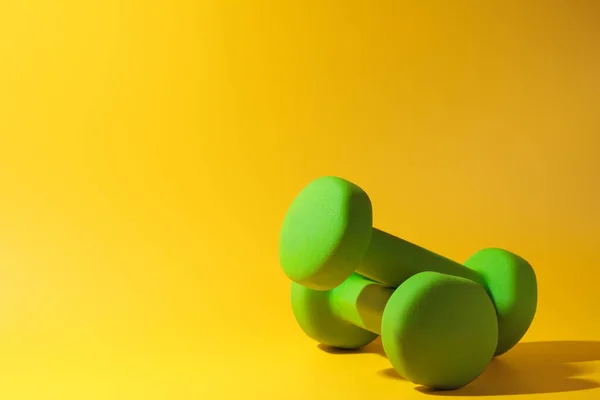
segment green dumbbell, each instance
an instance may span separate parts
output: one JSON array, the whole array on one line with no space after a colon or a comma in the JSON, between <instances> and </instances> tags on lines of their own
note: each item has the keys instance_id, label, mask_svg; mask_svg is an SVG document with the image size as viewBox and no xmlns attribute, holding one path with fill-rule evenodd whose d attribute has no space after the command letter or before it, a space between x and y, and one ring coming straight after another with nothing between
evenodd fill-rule
<instances>
[{"instance_id":1,"label":"green dumbbell","mask_svg":"<svg viewBox=\"0 0 600 400\"><path fill-rule=\"evenodd\" d=\"M279 247L280 263L284 272L292 281L317 291L334 289L355 272L381 284L392 287L397 287L411 276L424 271L431 271L466 278L478 283L485 288L496 309L498 320L499 338L495 355L503 354L520 341L531 325L537 308L537 282L535 273L529 263L517 255L505 250L492 248L478 251L462 265L402 239L372 227L372 206L368 195L358 186L341 178L326 176L312 181L297 195L286 213L280 232Z\"/></svg>"},{"instance_id":2,"label":"green dumbbell","mask_svg":"<svg viewBox=\"0 0 600 400\"><path fill-rule=\"evenodd\" d=\"M479 376L493 357L498 337L498 330L495 309L488 295L480 285L468 279L434 272L423 272L412 276L395 289L374 282L355 273L334 289L326 291L310 289L292 281L291 296L292 311L301 329L311 338L323 344L340 348L356 349L368 344L380 335L385 352L392 365L399 374L414 383L437 389L454 389L464 386Z\"/></svg>"}]
</instances>

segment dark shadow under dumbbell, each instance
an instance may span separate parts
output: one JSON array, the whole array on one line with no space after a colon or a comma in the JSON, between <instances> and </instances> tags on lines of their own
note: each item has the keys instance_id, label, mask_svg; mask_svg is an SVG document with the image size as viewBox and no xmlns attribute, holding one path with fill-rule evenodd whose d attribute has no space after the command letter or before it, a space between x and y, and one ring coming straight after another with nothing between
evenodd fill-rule
<instances>
[{"instance_id":1,"label":"dark shadow under dumbbell","mask_svg":"<svg viewBox=\"0 0 600 400\"><path fill-rule=\"evenodd\" d=\"M584 376L591 371L585 363L600 361L600 341L546 341L542 342L526 342L517 344L512 351L500 357L494 359L479 377L467 386L452 391L436 390L420 386L415 389L421 392L436 396L488 396L511 395L545 394L588 390L600 388L600 382L589 379ZM403 380L392 367L379 372L380 376L390 379Z\"/></svg>"},{"instance_id":2,"label":"dark shadow under dumbbell","mask_svg":"<svg viewBox=\"0 0 600 400\"><path fill-rule=\"evenodd\" d=\"M387 358L381 342L381 338L379 337L364 347L357 349L345 349L329 346L322 344L318 344L317 347L321 350L329 354L337 355L352 354L375 354L385 358Z\"/></svg>"}]
</instances>

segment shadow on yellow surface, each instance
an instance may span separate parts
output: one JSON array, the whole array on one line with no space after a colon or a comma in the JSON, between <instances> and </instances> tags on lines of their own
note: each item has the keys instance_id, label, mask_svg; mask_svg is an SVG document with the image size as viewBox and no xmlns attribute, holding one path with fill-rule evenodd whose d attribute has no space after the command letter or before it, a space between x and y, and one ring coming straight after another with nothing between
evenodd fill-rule
<instances>
[{"instance_id":1,"label":"shadow on yellow surface","mask_svg":"<svg viewBox=\"0 0 600 400\"><path fill-rule=\"evenodd\" d=\"M505 354L493 360L481 376L470 384L460 389L452 391L438 391L418 386L416 390L426 394L442 396L483 396L533 394L565 392L594 389L600 387L600 382L584 378L586 374L591 370L582 363L600 361L600 341L546 341L544 342L527 342L519 344ZM331 354L372 353L386 357L379 339L359 351L348 351L333 349L320 345L320 349ZM385 378L403 380L392 367L379 371L379 375Z\"/></svg>"},{"instance_id":2,"label":"shadow on yellow surface","mask_svg":"<svg viewBox=\"0 0 600 400\"><path fill-rule=\"evenodd\" d=\"M360 349L356 350L349 350L330 347L322 344L318 344L317 347L323 351L330 354L340 355L347 354L355 354L359 353L366 354L377 354L383 357L387 357L385 353L382 346L380 336L378 338L366 346Z\"/></svg>"}]
</instances>

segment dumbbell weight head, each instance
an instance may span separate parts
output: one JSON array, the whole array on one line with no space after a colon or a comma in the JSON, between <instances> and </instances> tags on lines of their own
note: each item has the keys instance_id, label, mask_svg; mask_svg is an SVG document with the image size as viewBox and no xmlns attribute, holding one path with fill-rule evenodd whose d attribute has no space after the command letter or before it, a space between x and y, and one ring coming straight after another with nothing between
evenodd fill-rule
<instances>
[{"instance_id":1,"label":"dumbbell weight head","mask_svg":"<svg viewBox=\"0 0 600 400\"><path fill-rule=\"evenodd\" d=\"M334 288L355 272L390 287L397 287L412 276L423 271L433 271L469 279L483 285L497 309L500 336L496 356L506 352L520 340L529 328L537 309L537 283L534 271L524 259L508 251L500 249L485 249L475 254L463 265L402 239L372 227L372 207L368 195L358 186L341 178L328 176L313 180L298 194L290 206L282 224L279 243L281 268L292 281L316 290L326 290Z\"/></svg>"},{"instance_id":2,"label":"dumbbell weight head","mask_svg":"<svg viewBox=\"0 0 600 400\"><path fill-rule=\"evenodd\" d=\"M388 358L398 373L414 383L437 389L455 389L466 385L478 377L493 358L498 338L498 325L494 306L484 289L478 284L469 279L427 271L414 275L400 285L391 297L383 314L381 336L384 349Z\"/></svg>"},{"instance_id":3,"label":"dumbbell weight head","mask_svg":"<svg viewBox=\"0 0 600 400\"><path fill-rule=\"evenodd\" d=\"M370 199L360 187L340 178L327 176L311 181L296 197L287 211L280 231L279 246L280 264L285 274L294 282L315 290L328 290L334 288L343 282L356 270L370 243L372 230L372 208Z\"/></svg>"},{"instance_id":4,"label":"dumbbell weight head","mask_svg":"<svg viewBox=\"0 0 600 400\"><path fill-rule=\"evenodd\" d=\"M508 351L518 343L532 324L537 308L537 281L535 273L530 264L519 256L506 250L495 248L489 248L478 251L463 264L468 268L477 272L483 281L485 287L495 306L498 318L499 338L495 355L500 355Z\"/></svg>"},{"instance_id":5,"label":"dumbbell weight head","mask_svg":"<svg viewBox=\"0 0 600 400\"><path fill-rule=\"evenodd\" d=\"M325 345L341 348L356 349L364 346L381 335L385 352L393 366L401 375L414 383L437 389L454 389L464 386L481 374L493 356L498 337L497 322L493 304L482 287L471 280L432 272L423 272L408 279L395 290L369 280L357 274L353 274L339 286L329 291L313 290L292 281L291 300L293 313L301 329L311 338Z\"/></svg>"}]
</instances>

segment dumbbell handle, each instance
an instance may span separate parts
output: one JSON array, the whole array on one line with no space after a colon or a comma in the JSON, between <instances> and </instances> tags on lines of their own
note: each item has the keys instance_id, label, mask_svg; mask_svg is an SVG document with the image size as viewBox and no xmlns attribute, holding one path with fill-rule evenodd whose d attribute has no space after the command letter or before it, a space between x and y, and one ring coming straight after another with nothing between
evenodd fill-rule
<instances>
[{"instance_id":1,"label":"dumbbell handle","mask_svg":"<svg viewBox=\"0 0 600 400\"><path fill-rule=\"evenodd\" d=\"M383 311L389 299L394 292L394 288L387 287L364 278L354 273L343 283L331 291L330 296L332 312L339 318L371 332L381 335L381 324Z\"/></svg>"},{"instance_id":2,"label":"dumbbell handle","mask_svg":"<svg viewBox=\"0 0 600 400\"><path fill-rule=\"evenodd\" d=\"M412 243L377 229L373 227L371 240L367 251L355 272L386 286L397 287L410 277L420 272L430 271L469 279L486 287L480 274L463 265L428 250Z\"/></svg>"}]
</instances>

